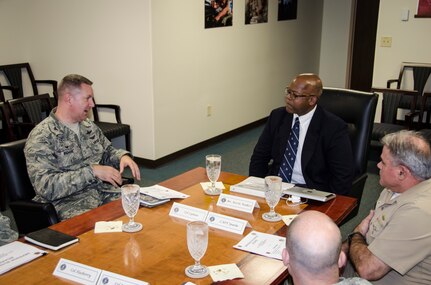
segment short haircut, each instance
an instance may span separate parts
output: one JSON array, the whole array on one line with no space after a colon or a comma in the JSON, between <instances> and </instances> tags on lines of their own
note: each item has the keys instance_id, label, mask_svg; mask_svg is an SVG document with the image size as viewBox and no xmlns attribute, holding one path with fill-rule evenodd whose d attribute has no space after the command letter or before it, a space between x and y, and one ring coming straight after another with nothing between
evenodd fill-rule
<instances>
[{"instance_id":1,"label":"short haircut","mask_svg":"<svg viewBox=\"0 0 431 285\"><path fill-rule=\"evenodd\" d=\"M286 238L286 248L289 254L291 262L294 262L304 270L312 274L320 274L326 270L334 266L338 266L338 260L340 255L342 239L341 234L338 228L335 224L329 217L317 226L314 222L314 224L300 223L303 218L300 213L292 222L289 227ZM321 231L330 231L332 234L322 239L319 238Z\"/></svg>"},{"instance_id":2,"label":"short haircut","mask_svg":"<svg viewBox=\"0 0 431 285\"><path fill-rule=\"evenodd\" d=\"M431 153L430 144L419 132L403 130L398 132L385 135L381 140L382 144L387 147L393 158L393 165L403 165L408 168L415 177L421 180L425 180L431 178Z\"/></svg>"},{"instance_id":3,"label":"short haircut","mask_svg":"<svg viewBox=\"0 0 431 285\"><path fill-rule=\"evenodd\" d=\"M82 83L83 84L92 85L93 83L92 81L85 77L77 74L71 74L66 76L61 80L61 81L58 88L58 97L62 97L65 93L70 92L73 90L80 89Z\"/></svg>"}]
</instances>

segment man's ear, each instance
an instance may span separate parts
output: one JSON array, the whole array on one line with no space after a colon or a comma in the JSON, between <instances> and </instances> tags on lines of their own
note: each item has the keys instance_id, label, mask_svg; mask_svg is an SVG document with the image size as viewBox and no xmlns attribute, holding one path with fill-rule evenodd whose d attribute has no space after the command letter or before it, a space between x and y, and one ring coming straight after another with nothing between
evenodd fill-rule
<instances>
[{"instance_id":1,"label":"man's ear","mask_svg":"<svg viewBox=\"0 0 431 285\"><path fill-rule=\"evenodd\" d=\"M343 268L346 265L347 259L346 255L343 250L342 252L341 250L338 261L338 266L339 268Z\"/></svg>"},{"instance_id":2,"label":"man's ear","mask_svg":"<svg viewBox=\"0 0 431 285\"><path fill-rule=\"evenodd\" d=\"M284 248L282 252L282 259L285 266L288 266L289 262L289 255L286 248Z\"/></svg>"}]
</instances>

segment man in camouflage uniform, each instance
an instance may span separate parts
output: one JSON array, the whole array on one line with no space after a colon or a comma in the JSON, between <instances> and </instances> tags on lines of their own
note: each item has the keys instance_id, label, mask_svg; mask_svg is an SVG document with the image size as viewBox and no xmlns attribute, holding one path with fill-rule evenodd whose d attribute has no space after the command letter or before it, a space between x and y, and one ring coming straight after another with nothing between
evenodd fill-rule
<instances>
[{"instance_id":1,"label":"man in camouflage uniform","mask_svg":"<svg viewBox=\"0 0 431 285\"><path fill-rule=\"evenodd\" d=\"M11 242L17 240L18 236L17 232L11 229L10 225L10 221L8 217L4 216L0 213L0 246Z\"/></svg>"},{"instance_id":2,"label":"man in camouflage uniform","mask_svg":"<svg viewBox=\"0 0 431 285\"><path fill-rule=\"evenodd\" d=\"M29 177L35 189L36 195L33 200L37 202L50 202L54 205L61 220L67 219L119 198L119 186L122 182L122 173L125 167L130 167L133 177L140 180L139 168L127 151L115 149L97 126L88 118L88 114L94 106L92 84L91 80L79 75L67 75L61 82L58 89L58 107L53 109L50 115L33 129L29 136L24 150L26 158Z\"/></svg>"}]
</instances>

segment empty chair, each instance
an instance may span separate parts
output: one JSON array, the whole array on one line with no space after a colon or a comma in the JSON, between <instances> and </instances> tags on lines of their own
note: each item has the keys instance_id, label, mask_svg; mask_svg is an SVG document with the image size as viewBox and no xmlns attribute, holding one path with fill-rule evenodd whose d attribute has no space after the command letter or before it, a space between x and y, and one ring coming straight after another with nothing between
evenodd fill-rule
<instances>
[{"instance_id":1,"label":"empty chair","mask_svg":"<svg viewBox=\"0 0 431 285\"><path fill-rule=\"evenodd\" d=\"M346 89L332 88L324 88L318 104L330 112L336 115L345 121L348 126L349 134L351 141L354 160L354 167L355 173L353 183L348 195L358 199L358 207L346 218L344 222L352 218L357 214L361 200L364 187L367 177L367 162L372 130L378 98L377 94Z\"/></svg>"},{"instance_id":2,"label":"empty chair","mask_svg":"<svg viewBox=\"0 0 431 285\"><path fill-rule=\"evenodd\" d=\"M54 207L51 203L38 203L31 200L36 194L27 173L26 161L24 153L24 148L26 141L25 139L0 145L0 170L5 188L1 191L7 191L9 201L9 206L12 212L20 234L25 234L39 229L44 228L59 222L58 216Z\"/></svg>"},{"instance_id":3,"label":"empty chair","mask_svg":"<svg viewBox=\"0 0 431 285\"><path fill-rule=\"evenodd\" d=\"M16 99L8 100L7 103L10 109L16 136L21 139L26 138L31 130L39 123L48 116L52 109L51 100L49 94L38 95L25 97Z\"/></svg>"},{"instance_id":4,"label":"empty chair","mask_svg":"<svg viewBox=\"0 0 431 285\"><path fill-rule=\"evenodd\" d=\"M95 106L92 110L95 124L100 128L106 137L110 140L114 138L124 136L125 138L125 147L127 151L131 151L130 132L130 126L126 124L122 124L120 110L121 112L120 106L112 104L95 104ZM100 118L98 109L110 109L115 111L115 115L116 123L101 121Z\"/></svg>"},{"instance_id":5,"label":"empty chair","mask_svg":"<svg viewBox=\"0 0 431 285\"><path fill-rule=\"evenodd\" d=\"M417 124L415 121L418 121L420 116L420 111L418 110L417 103L418 92L414 90L406 90L382 88L372 88L372 92L382 93L383 95L381 117L381 121L373 124L372 141L371 143L372 147L376 153L380 153L382 146L380 142L381 138L387 134L396 132L405 129L415 129ZM400 110L404 110L405 113L400 120L398 114ZM406 110L402 102L403 101L407 103L408 108Z\"/></svg>"},{"instance_id":6,"label":"empty chair","mask_svg":"<svg viewBox=\"0 0 431 285\"><path fill-rule=\"evenodd\" d=\"M53 93L57 91L57 81L53 80L36 80L34 76L29 63L16 63L18 64L0 65L0 74L2 74L7 82L7 86L0 86L0 96L3 95L3 90L8 90L12 91L12 98L20 98L26 96L37 95L39 94L38 85L44 84L45 85L50 85ZM31 85L32 94L24 94L25 86L27 84Z\"/></svg>"}]
</instances>

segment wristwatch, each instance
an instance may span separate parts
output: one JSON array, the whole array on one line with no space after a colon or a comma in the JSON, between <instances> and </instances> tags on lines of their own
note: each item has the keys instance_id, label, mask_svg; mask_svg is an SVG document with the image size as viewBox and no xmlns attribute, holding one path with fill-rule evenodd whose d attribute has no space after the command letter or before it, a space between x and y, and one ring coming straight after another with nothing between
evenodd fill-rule
<instances>
[{"instance_id":1,"label":"wristwatch","mask_svg":"<svg viewBox=\"0 0 431 285\"><path fill-rule=\"evenodd\" d=\"M360 235L362 238L363 239L365 240L365 238L363 234L357 231L355 232L350 233L347 237L348 239L348 244L350 248L352 238L356 235Z\"/></svg>"}]
</instances>

